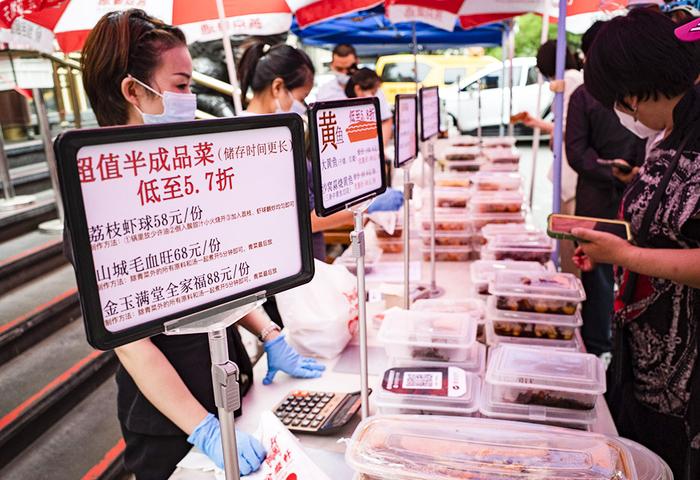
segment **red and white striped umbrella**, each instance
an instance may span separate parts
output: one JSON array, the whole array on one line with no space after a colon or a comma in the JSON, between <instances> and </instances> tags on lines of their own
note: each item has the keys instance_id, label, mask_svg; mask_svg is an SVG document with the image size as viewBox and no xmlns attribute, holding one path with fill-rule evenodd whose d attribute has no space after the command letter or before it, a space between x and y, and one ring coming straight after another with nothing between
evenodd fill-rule
<instances>
[{"instance_id":1,"label":"red and white striped umbrella","mask_svg":"<svg viewBox=\"0 0 700 480\"><path fill-rule=\"evenodd\" d=\"M286 0L295 17L300 28L304 28L317 23L351 13L372 8L378 5L382 4L382 0Z\"/></svg>"},{"instance_id":2,"label":"red and white striped umbrella","mask_svg":"<svg viewBox=\"0 0 700 480\"><path fill-rule=\"evenodd\" d=\"M65 0L0 0L0 28L10 29L15 19L29 13L41 10L45 8L52 7L58 4Z\"/></svg>"},{"instance_id":3,"label":"red and white striped umbrella","mask_svg":"<svg viewBox=\"0 0 700 480\"><path fill-rule=\"evenodd\" d=\"M80 50L90 31L101 17L108 12L139 8L169 24L181 26L189 42L213 40L222 37L223 24L219 19L216 0L68 0L61 5L25 15L28 20L50 29L55 33L61 50L68 52ZM223 0L225 16L226 28L229 34L269 35L288 31L291 25L292 14L285 0L257 0L250 2L239 0Z\"/></svg>"}]
</instances>

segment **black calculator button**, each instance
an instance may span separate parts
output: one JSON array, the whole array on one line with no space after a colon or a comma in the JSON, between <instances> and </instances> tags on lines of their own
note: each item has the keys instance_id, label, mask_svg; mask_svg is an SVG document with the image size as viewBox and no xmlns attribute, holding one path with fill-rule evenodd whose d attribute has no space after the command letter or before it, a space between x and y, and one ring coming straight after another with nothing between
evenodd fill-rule
<instances>
[{"instance_id":1,"label":"black calculator button","mask_svg":"<svg viewBox=\"0 0 700 480\"><path fill-rule=\"evenodd\" d=\"M297 407L294 408L293 411L298 413L302 411L302 408L297 406Z\"/></svg>"},{"instance_id":2,"label":"black calculator button","mask_svg":"<svg viewBox=\"0 0 700 480\"><path fill-rule=\"evenodd\" d=\"M284 410L287 412L291 412L293 411L293 407L291 406L287 406Z\"/></svg>"},{"instance_id":3,"label":"black calculator button","mask_svg":"<svg viewBox=\"0 0 700 480\"><path fill-rule=\"evenodd\" d=\"M305 413L310 413L311 411L311 409L307 407L305 408L304 408L301 410Z\"/></svg>"},{"instance_id":4,"label":"black calculator button","mask_svg":"<svg viewBox=\"0 0 700 480\"><path fill-rule=\"evenodd\" d=\"M305 401L303 401L299 403L299 406L302 407L302 408L307 406L309 404Z\"/></svg>"},{"instance_id":5,"label":"black calculator button","mask_svg":"<svg viewBox=\"0 0 700 480\"><path fill-rule=\"evenodd\" d=\"M294 412L287 414L287 417L290 418L294 419L295 418L299 415L298 414Z\"/></svg>"}]
</instances>

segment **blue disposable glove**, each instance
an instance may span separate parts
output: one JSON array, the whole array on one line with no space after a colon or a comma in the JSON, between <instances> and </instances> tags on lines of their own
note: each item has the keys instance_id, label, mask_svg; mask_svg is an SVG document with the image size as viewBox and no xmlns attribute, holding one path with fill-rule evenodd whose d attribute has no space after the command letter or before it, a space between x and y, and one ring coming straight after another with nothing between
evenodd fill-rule
<instances>
[{"instance_id":1,"label":"blue disposable glove","mask_svg":"<svg viewBox=\"0 0 700 480\"><path fill-rule=\"evenodd\" d=\"M367 212L371 213L383 211L389 211L391 212L400 210L404 200L402 192L395 190L391 188L387 188L383 194L375 198L368 208Z\"/></svg>"},{"instance_id":2,"label":"blue disposable glove","mask_svg":"<svg viewBox=\"0 0 700 480\"><path fill-rule=\"evenodd\" d=\"M270 385L278 371L282 371L293 377L300 378L319 378L326 367L311 358L302 356L293 349L285 340L283 334L274 339L264 343L264 349L267 354L268 366L268 371L263 381L263 385Z\"/></svg>"},{"instance_id":3,"label":"blue disposable glove","mask_svg":"<svg viewBox=\"0 0 700 480\"><path fill-rule=\"evenodd\" d=\"M204 419L194 430L187 440L190 443L194 445L207 455L219 468L224 468L223 452L222 445L220 424L218 419L212 414L208 414ZM252 473L258 470L265 459L267 454L264 448L257 439L244 432L236 430L236 442L238 453L239 471L242 476Z\"/></svg>"}]
</instances>

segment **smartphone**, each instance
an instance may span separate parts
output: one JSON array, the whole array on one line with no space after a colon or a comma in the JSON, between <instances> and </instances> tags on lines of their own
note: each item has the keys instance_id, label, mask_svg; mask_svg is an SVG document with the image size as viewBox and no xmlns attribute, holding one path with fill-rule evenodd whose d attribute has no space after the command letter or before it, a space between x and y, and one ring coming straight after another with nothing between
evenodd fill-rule
<instances>
[{"instance_id":1,"label":"smartphone","mask_svg":"<svg viewBox=\"0 0 700 480\"><path fill-rule=\"evenodd\" d=\"M619 160L615 160L597 159L597 163L601 165L615 167L619 169L623 173L627 174L632 172L633 167L625 162Z\"/></svg>"},{"instance_id":2,"label":"smartphone","mask_svg":"<svg viewBox=\"0 0 700 480\"><path fill-rule=\"evenodd\" d=\"M630 224L624 221L567 215L561 214L549 214L548 221L547 234L553 238L580 241L575 236L571 234L571 230L575 228L585 228L613 234L628 241L632 241L632 237Z\"/></svg>"},{"instance_id":3,"label":"smartphone","mask_svg":"<svg viewBox=\"0 0 700 480\"><path fill-rule=\"evenodd\" d=\"M466 373L463 369L456 367L415 367L413 368L391 368L385 372L382 384L384 390L397 394L434 396L443 397L460 397L466 394Z\"/></svg>"}]
</instances>

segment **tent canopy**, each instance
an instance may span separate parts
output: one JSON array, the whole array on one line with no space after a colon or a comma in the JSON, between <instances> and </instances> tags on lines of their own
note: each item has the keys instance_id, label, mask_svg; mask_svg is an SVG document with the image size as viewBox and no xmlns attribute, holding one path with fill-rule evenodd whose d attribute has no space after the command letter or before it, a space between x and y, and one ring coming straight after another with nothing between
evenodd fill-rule
<instances>
[{"instance_id":1,"label":"tent canopy","mask_svg":"<svg viewBox=\"0 0 700 480\"><path fill-rule=\"evenodd\" d=\"M383 7L379 6L371 9L343 16L301 29L294 20L291 31L300 38L304 44L329 49L340 43L351 43L358 51L358 55L386 54L412 51L413 23L392 24L385 16ZM501 44L503 26L496 24L465 30L457 25L452 33L418 22L416 26L417 42L421 50L433 50L466 46L492 46Z\"/></svg>"}]
</instances>

